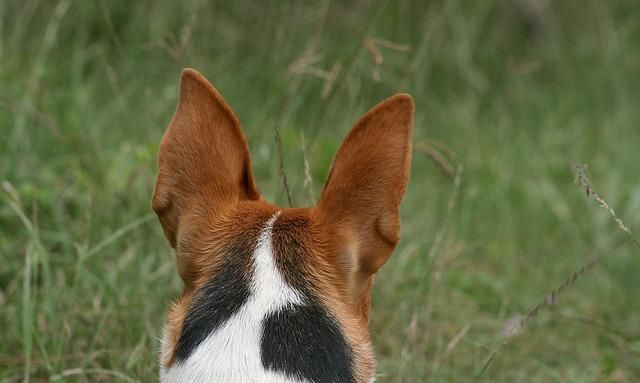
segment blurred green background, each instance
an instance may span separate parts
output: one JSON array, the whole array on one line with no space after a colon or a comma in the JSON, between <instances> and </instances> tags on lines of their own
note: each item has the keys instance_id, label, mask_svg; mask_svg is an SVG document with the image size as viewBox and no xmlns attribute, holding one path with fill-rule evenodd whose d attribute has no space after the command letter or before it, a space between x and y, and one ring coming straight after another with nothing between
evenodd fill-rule
<instances>
[{"instance_id":1,"label":"blurred green background","mask_svg":"<svg viewBox=\"0 0 640 383\"><path fill-rule=\"evenodd\" d=\"M169 301L181 290L171 251L150 208L158 143L175 107L180 70L192 66L208 77L236 111L248 136L260 189L268 200L286 204L275 141L276 126L282 134L284 163L295 205L311 205L318 195L333 155L352 123L372 105L396 92L409 92L416 101L414 156L411 179L402 207L402 242L376 280L371 328L379 363L378 382L639 382L640 374L640 253L606 213L575 184L571 163L588 164L592 184L632 229L640 226L640 4L636 1L567 0L301 1L77 1L2 0L0 8L0 382L104 382L117 381L150 382L157 379L158 339ZM597 255L604 259L520 333L498 349L506 329L574 271ZM458 189L451 172L460 169Z\"/></svg>"}]
</instances>

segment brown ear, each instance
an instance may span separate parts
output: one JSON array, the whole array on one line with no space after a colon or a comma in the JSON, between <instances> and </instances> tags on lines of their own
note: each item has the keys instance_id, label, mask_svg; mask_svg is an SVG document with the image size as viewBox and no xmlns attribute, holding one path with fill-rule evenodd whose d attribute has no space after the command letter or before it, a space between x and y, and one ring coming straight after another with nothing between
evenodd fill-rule
<instances>
[{"instance_id":1,"label":"brown ear","mask_svg":"<svg viewBox=\"0 0 640 383\"><path fill-rule=\"evenodd\" d=\"M411 141L414 107L412 98L406 94L399 94L380 103L365 114L354 126L345 139L334 159L329 175L317 207L326 221L325 223L338 230L340 237L356 241L349 248L360 270L368 274L375 273L387 260L399 239L400 224L399 215L399 206L408 181L411 157Z\"/></svg>"},{"instance_id":2,"label":"brown ear","mask_svg":"<svg viewBox=\"0 0 640 383\"><path fill-rule=\"evenodd\" d=\"M247 143L238 120L229 106L208 81L195 70L185 69L182 73L179 99L176 111L162 139L159 150L158 175L152 201L153 210L157 213L167 238L174 248L176 244L176 235L182 218L186 213L203 214L208 211L219 212L241 199L250 199L255 200L260 198L251 170L251 162Z\"/></svg>"}]
</instances>

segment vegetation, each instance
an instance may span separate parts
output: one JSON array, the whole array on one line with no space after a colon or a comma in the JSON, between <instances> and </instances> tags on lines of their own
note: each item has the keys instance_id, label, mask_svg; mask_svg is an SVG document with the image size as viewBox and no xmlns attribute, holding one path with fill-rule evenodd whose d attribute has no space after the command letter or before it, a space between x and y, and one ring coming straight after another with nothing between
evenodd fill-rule
<instances>
[{"instance_id":1,"label":"vegetation","mask_svg":"<svg viewBox=\"0 0 640 383\"><path fill-rule=\"evenodd\" d=\"M592 185L632 230L640 225L640 9L630 1L438 0L273 2L188 0L180 2L137 1L7 0L0 2L0 351L0 382L60 382L155 381L157 374L158 339L169 301L181 291L172 253L150 208L158 143L175 107L180 69L193 66L208 77L238 113L250 142L257 180L266 199L286 204L275 134L279 129L289 186L295 205L311 205L320 191L333 154L353 122L372 105L396 92L410 92L416 101L415 148L411 179L402 207L403 237L399 247L376 280L371 327L378 357L380 382L640 382L640 252L605 211L575 184L571 164L588 164ZM603 259L515 336L505 337L511 326L564 280L595 256Z\"/></svg>"}]
</instances>

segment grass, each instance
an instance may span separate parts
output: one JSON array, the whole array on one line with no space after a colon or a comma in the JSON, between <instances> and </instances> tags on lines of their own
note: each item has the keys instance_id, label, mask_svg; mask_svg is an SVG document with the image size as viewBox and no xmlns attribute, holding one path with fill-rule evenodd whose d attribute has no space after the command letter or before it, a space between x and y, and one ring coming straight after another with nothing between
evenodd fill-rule
<instances>
[{"instance_id":1,"label":"grass","mask_svg":"<svg viewBox=\"0 0 640 383\"><path fill-rule=\"evenodd\" d=\"M392 258L377 277L371 327L379 363L379 382L636 382L640 380L639 252L607 213L575 186L570 163L588 163L593 186L632 230L640 225L640 169L637 165L640 136L640 8L624 0L544 2L537 12L525 11L528 1L363 1L269 2L260 7L249 1L215 2L191 0L173 4L154 2L4 0L0 5L0 334L0 382L153 381L157 375L158 338L168 303L181 289L172 254L150 209L158 141L175 107L180 69L188 65L203 72L233 106L248 135L260 188L267 199L286 205L274 132L280 131L289 186L295 205L310 205L318 195L334 152L351 125L369 107L395 92L411 92L416 102L414 142L435 151L454 168L463 167L458 186L425 151L415 150L410 184L402 206L403 238ZM597 255L603 260L503 347L501 334L573 272Z\"/></svg>"}]
</instances>

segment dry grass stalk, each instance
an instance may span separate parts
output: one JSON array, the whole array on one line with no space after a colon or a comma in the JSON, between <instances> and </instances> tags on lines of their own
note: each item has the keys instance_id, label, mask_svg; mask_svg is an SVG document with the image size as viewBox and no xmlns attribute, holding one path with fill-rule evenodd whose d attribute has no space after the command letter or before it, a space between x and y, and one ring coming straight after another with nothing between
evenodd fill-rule
<instances>
[{"instance_id":1,"label":"dry grass stalk","mask_svg":"<svg viewBox=\"0 0 640 383\"><path fill-rule=\"evenodd\" d=\"M411 344L415 343L418 333L418 320L421 319L426 323L426 328L422 329L423 339L429 339L432 323L431 324L433 309L434 297L442 275L445 262L438 257L439 252L449 226L451 216L457 202L460 190L464 166L459 165L454 179L453 190L449 198L445 215L435 235L434 240L427 254L427 265L425 269L431 272L432 276L429 280L429 285L427 295L424 301L426 302L423 315L418 315L418 307L414 308L410 322L407 328L406 335L401 353L403 354L408 353ZM425 290L426 276L420 278L415 290L417 296L412 300L416 302L420 301L418 295ZM434 368L437 368L441 359L441 355L437 354L433 362ZM453 349L459 340L451 343ZM404 367L404 360L399 369L401 371ZM466 335L466 331L460 338L461 339ZM455 254L460 250L456 249Z\"/></svg>"},{"instance_id":2,"label":"dry grass stalk","mask_svg":"<svg viewBox=\"0 0 640 383\"><path fill-rule=\"evenodd\" d=\"M293 207L294 205L288 182L287 174L286 174L284 162L284 156L282 143L280 131L279 127L276 123L275 128L275 138L278 152L279 166L279 170L282 180L284 189L286 194L289 207Z\"/></svg>"},{"instance_id":3,"label":"dry grass stalk","mask_svg":"<svg viewBox=\"0 0 640 383\"><path fill-rule=\"evenodd\" d=\"M619 218L615 212L607 203L593 188L586 174L587 165L577 165L575 164L571 166L576 174L576 184L585 189L586 195L596 200L600 206L606 209L615 221L620 229L623 230L636 246L636 247L640 248L640 242L635 237L627 225Z\"/></svg>"},{"instance_id":4,"label":"dry grass stalk","mask_svg":"<svg viewBox=\"0 0 640 383\"><path fill-rule=\"evenodd\" d=\"M366 38L363 42L363 47L368 51L372 58L375 66L373 70L373 79L377 82L381 81L381 76L380 69L384 61L384 57L379 47L383 47L397 52L407 52L410 50L410 46L405 44L400 44L387 40L379 38Z\"/></svg>"},{"instance_id":5,"label":"dry grass stalk","mask_svg":"<svg viewBox=\"0 0 640 383\"><path fill-rule=\"evenodd\" d=\"M415 145L415 149L428 155L441 170L442 172L450 178L454 178L456 176L456 172L453 166L438 149L428 144L424 143L419 143Z\"/></svg>"},{"instance_id":6,"label":"dry grass stalk","mask_svg":"<svg viewBox=\"0 0 640 383\"><path fill-rule=\"evenodd\" d=\"M574 285L578 279L582 276L604 257L600 255L594 258L575 271L559 286L545 296L544 300L540 302L531 308L528 313L521 321L518 326L514 327L510 335L513 335L522 329L532 320L537 316L541 309L556 303L560 293ZM629 228L601 196L593 188L586 174L586 165L574 165L571 166L576 174L576 184L584 189L587 195L597 201L599 205L607 210L622 231L624 231L635 245L640 249L640 243L633 235Z\"/></svg>"},{"instance_id":7,"label":"dry grass stalk","mask_svg":"<svg viewBox=\"0 0 640 383\"><path fill-rule=\"evenodd\" d=\"M338 61L334 63L330 70L323 69L314 65L323 60L322 56L320 54L316 54L314 50L310 48L310 50L305 51L301 57L290 65L287 70L287 76L290 76L302 74L308 74L324 80L321 96L325 99L330 93L342 69L342 64Z\"/></svg>"},{"instance_id":8,"label":"dry grass stalk","mask_svg":"<svg viewBox=\"0 0 640 383\"><path fill-rule=\"evenodd\" d=\"M546 307L551 306L557 303L558 297L563 291L573 286L579 278L583 276L588 271L601 259L597 257L582 266L579 270L575 271L557 287L545 296L544 299L532 307L528 312L526 316L522 318L518 325L513 327L508 335L509 336L515 335L519 332L533 320L539 314L540 310Z\"/></svg>"},{"instance_id":9,"label":"dry grass stalk","mask_svg":"<svg viewBox=\"0 0 640 383\"><path fill-rule=\"evenodd\" d=\"M492 352L476 377L475 382L478 382L502 347L506 345L513 336L522 332L530 322L536 318L542 309L555 304L558 298L561 293L574 285L578 279L582 277L595 265L603 258L603 255L598 255L574 272L557 287L545 296L543 300L533 306L517 325L513 326L504 338ZM605 208L612 217L620 229L629 237L636 247L640 248L640 243L634 236L629 228L602 197L595 191L588 178L586 172L587 166L573 164L572 168L576 175L575 184L585 190L587 196L593 198L601 207Z\"/></svg>"},{"instance_id":10,"label":"dry grass stalk","mask_svg":"<svg viewBox=\"0 0 640 383\"><path fill-rule=\"evenodd\" d=\"M309 195L309 203L313 204L316 200L313 182L311 167L307 154L305 138L303 130L301 132L301 141L302 153L304 165L304 182L303 186L307 191Z\"/></svg>"}]
</instances>

